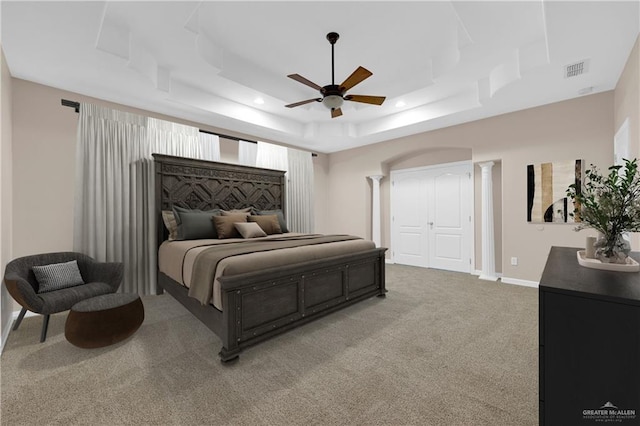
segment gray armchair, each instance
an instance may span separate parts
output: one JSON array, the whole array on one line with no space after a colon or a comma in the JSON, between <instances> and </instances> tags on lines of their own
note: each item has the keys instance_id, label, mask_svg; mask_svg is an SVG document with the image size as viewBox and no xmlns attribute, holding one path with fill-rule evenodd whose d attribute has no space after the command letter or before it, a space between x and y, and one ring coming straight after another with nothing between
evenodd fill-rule
<instances>
[{"instance_id":1,"label":"gray armchair","mask_svg":"<svg viewBox=\"0 0 640 426\"><path fill-rule=\"evenodd\" d=\"M17 330L27 310L44 315L40 342L45 342L50 314L61 312L68 310L75 304L80 301L104 294L117 292L123 278L123 263L101 263L84 254L72 252L61 252L34 255L18 258L7 264L4 279L5 285L10 295L23 307L12 330ZM67 262L77 260L79 269L85 284L42 293L38 293L39 284L35 277L32 267L57 263Z\"/></svg>"}]
</instances>

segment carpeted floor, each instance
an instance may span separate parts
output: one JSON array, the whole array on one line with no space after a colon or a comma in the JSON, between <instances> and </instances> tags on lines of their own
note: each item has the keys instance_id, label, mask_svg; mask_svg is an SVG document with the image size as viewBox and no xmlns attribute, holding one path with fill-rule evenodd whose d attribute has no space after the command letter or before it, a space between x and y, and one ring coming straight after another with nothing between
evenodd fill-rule
<instances>
[{"instance_id":1,"label":"carpeted floor","mask_svg":"<svg viewBox=\"0 0 640 426\"><path fill-rule=\"evenodd\" d=\"M51 317L47 342L39 344L41 317L26 318L18 330L11 332L1 359L1 421L3 425L69 424L98 425L128 424L251 425L534 425L538 423L538 360L537 289L482 281L471 275L387 264L387 299L373 298L243 351L238 362L226 366L217 359L220 340L169 295L143 297L147 318L132 338L111 347L90 350L75 348L64 339L65 312Z\"/></svg>"}]
</instances>

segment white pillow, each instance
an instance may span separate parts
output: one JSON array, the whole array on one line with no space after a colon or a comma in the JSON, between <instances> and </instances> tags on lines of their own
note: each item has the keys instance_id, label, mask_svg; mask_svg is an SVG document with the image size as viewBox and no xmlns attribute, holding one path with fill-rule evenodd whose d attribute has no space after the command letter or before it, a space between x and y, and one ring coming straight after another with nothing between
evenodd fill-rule
<instances>
[{"instance_id":1,"label":"white pillow","mask_svg":"<svg viewBox=\"0 0 640 426\"><path fill-rule=\"evenodd\" d=\"M163 221L169 233L168 240L172 241L177 239L177 231L178 225L173 211L166 210L162 211L162 215Z\"/></svg>"},{"instance_id":2,"label":"white pillow","mask_svg":"<svg viewBox=\"0 0 640 426\"><path fill-rule=\"evenodd\" d=\"M242 237L246 239L251 238L262 237L266 237L267 235L261 227L257 223L253 222L235 222L234 225L237 230L242 236Z\"/></svg>"}]
</instances>

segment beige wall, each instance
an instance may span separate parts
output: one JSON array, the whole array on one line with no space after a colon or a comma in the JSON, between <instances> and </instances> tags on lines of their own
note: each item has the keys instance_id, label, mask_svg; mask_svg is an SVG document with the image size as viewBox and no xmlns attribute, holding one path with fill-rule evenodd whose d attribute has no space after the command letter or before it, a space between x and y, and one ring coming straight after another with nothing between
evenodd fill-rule
<instances>
[{"instance_id":1,"label":"beige wall","mask_svg":"<svg viewBox=\"0 0 640 426\"><path fill-rule=\"evenodd\" d=\"M370 238L370 187L365 176L376 174L387 174L386 165L394 159L416 156L449 148L471 149L474 163L492 160L501 162L502 227L502 273L507 279L539 282L549 248L553 245L583 247L585 234L574 232L571 225L533 225L526 222L526 166L533 163L557 160L572 160L580 158L602 167L608 167L613 160L613 91L521 111L335 153L329 156L329 220L332 232L346 232ZM381 199L385 224L382 235L382 245L389 247L389 183L387 178L382 180ZM519 266L511 266L508 260L512 257L519 257ZM480 210L479 197L475 201L476 214Z\"/></svg>"},{"instance_id":2,"label":"beige wall","mask_svg":"<svg viewBox=\"0 0 640 426\"><path fill-rule=\"evenodd\" d=\"M231 140L223 138L219 138L220 152L220 162L226 162L230 163L237 162L238 158L238 142L234 140Z\"/></svg>"},{"instance_id":3,"label":"beige wall","mask_svg":"<svg viewBox=\"0 0 640 426\"><path fill-rule=\"evenodd\" d=\"M74 110L60 105L60 94L58 90L20 80L13 79L13 183L14 199L13 208L14 224L13 256L17 257L44 252L72 250L73 212L75 165L75 142L78 117Z\"/></svg>"},{"instance_id":4,"label":"beige wall","mask_svg":"<svg viewBox=\"0 0 640 426\"><path fill-rule=\"evenodd\" d=\"M631 151L636 157L640 158L640 36L636 41L628 59L614 92L614 130L617 130L623 123L625 119L629 118L629 131L631 146Z\"/></svg>"},{"instance_id":5,"label":"beige wall","mask_svg":"<svg viewBox=\"0 0 640 426\"><path fill-rule=\"evenodd\" d=\"M0 270L3 275L6 264L12 259L12 162L12 115L11 111L12 99L12 81L1 46L0 47L0 75L1 79L0 86L0 160ZM12 320L13 306L12 300L3 284L0 289L0 326L1 338L0 347L3 347L9 332Z\"/></svg>"},{"instance_id":6,"label":"beige wall","mask_svg":"<svg viewBox=\"0 0 640 426\"><path fill-rule=\"evenodd\" d=\"M631 152L636 158L640 158L640 36L636 41L625 67L616 86L614 94L614 131L617 131L626 119L629 118L629 135ZM632 246L634 250L640 250L640 233L634 233L632 240Z\"/></svg>"}]
</instances>

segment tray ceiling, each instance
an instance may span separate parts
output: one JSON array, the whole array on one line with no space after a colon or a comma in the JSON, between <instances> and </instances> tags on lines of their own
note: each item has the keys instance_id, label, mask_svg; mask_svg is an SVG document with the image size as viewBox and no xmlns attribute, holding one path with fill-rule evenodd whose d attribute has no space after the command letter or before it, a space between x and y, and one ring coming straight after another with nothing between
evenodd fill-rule
<instances>
[{"instance_id":1,"label":"tray ceiling","mask_svg":"<svg viewBox=\"0 0 640 426\"><path fill-rule=\"evenodd\" d=\"M280 141L318 152L332 152L607 90L614 88L640 29L639 3L635 1L611 2L557 2L553 1L507 2L458 1L412 2L25 2L2 1L2 44L10 71L14 77L263 138ZM330 30L341 34L335 48L336 82L342 81L360 65L372 71L373 75L348 93L387 96L382 107L346 102L341 117L334 119L320 102L290 109L283 105L319 96L317 92L286 77L295 72L322 86L331 82L331 48L325 37ZM566 66L586 60L582 74L566 78Z\"/></svg>"}]
</instances>

